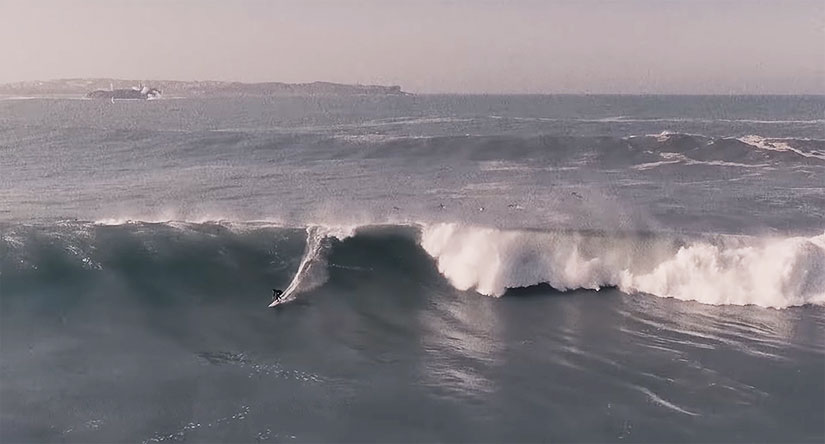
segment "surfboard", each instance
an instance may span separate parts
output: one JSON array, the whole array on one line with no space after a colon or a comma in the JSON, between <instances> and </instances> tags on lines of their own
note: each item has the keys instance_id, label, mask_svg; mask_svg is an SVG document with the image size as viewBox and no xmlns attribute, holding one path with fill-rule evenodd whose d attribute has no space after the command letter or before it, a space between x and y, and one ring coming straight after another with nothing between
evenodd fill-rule
<instances>
[{"instance_id":1,"label":"surfboard","mask_svg":"<svg viewBox=\"0 0 825 444\"><path fill-rule=\"evenodd\" d=\"M271 308L279 306L291 301L295 299L296 298L292 298L288 300L282 297L282 298L276 300L272 302L269 306Z\"/></svg>"}]
</instances>

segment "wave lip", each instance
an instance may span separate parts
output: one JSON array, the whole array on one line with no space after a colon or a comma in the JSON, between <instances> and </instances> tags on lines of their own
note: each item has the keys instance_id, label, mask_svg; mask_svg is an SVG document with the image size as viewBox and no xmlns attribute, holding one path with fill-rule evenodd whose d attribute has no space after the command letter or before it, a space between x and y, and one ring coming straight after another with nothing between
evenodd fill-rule
<instances>
[{"instance_id":1,"label":"wave lip","mask_svg":"<svg viewBox=\"0 0 825 444\"><path fill-rule=\"evenodd\" d=\"M604 287L617 287L625 293L643 293L710 304L754 305L777 308L810 304L825 305L825 235L776 239L725 237L702 240L688 240L640 235L615 235L571 233L508 231L454 224L437 224L423 228L421 245L437 262L438 270L459 290L474 290L490 296L502 296L508 289L545 283L560 291L580 288L597 290Z\"/></svg>"}]
</instances>

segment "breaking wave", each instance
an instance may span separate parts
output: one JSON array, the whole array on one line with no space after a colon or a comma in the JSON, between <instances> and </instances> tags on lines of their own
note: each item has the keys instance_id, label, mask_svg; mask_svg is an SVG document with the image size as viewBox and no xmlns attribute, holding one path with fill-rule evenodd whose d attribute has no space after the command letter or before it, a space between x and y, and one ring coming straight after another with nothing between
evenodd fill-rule
<instances>
[{"instance_id":1,"label":"breaking wave","mask_svg":"<svg viewBox=\"0 0 825 444\"><path fill-rule=\"evenodd\" d=\"M760 239L725 236L693 240L651 235L607 235L603 233L507 231L452 224L440 224L423 229L422 246L436 261L439 270L458 290L473 290L492 296L502 296L508 288L525 287L545 283L560 291L580 288L596 290L605 287L617 287L625 293L642 293L712 304L754 305L778 308L801 305L825 303L825 236Z\"/></svg>"},{"instance_id":2,"label":"breaking wave","mask_svg":"<svg viewBox=\"0 0 825 444\"><path fill-rule=\"evenodd\" d=\"M615 287L628 294L640 293L710 304L753 305L776 308L825 303L825 233L811 237L681 236L655 233L616 233L573 231L527 231L505 230L449 223L405 226L364 226L356 228L310 227L306 229L223 223L132 223L116 225L65 223L49 227L15 226L4 230L0 268L6 295L38 293L55 285L91 285L103 276L120 279L123 285L144 288L156 297L185 298L206 289L259 298L275 285L283 285L290 301L330 283L330 269L338 273L368 273L364 279L379 279L381 273L407 275L426 286L433 280L445 280L458 290L502 297L509 289L546 284L559 291Z\"/></svg>"}]
</instances>

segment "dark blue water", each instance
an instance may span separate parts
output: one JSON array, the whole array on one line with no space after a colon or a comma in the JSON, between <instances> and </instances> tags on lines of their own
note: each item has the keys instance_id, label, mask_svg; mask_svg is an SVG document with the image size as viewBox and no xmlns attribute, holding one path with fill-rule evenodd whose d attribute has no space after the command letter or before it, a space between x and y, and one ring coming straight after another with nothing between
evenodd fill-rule
<instances>
[{"instance_id":1,"label":"dark blue water","mask_svg":"<svg viewBox=\"0 0 825 444\"><path fill-rule=\"evenodd\" d=\"M416 96L115 102L75 100L0 100L0 438L5 442L229 442L426 441L821 442L825 435L825 103L822 97ZM289 288L289 303L269 309L271 288Z\"/></svg>"}]
</instances>

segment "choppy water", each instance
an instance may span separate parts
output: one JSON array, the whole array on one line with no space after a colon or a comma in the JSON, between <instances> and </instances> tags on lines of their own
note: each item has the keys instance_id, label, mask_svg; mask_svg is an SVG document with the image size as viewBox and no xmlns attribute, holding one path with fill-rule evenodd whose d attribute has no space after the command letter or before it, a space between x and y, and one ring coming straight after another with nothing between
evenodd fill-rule
<instances>
[{"instance_id":1,"label":"choppy water","mask_svg":"<svg viewBox=\"0 0 825 444\"><path fill-rule=\"evenodd\" d=\"M78 100L0 100L0 437L5 441L131 442L495 441L823 441L825 426L825 98L797 97L424 96L105 102ZM269 310L271 288L288 288L288 303Z\"/></svg>"}]
</instances>

